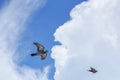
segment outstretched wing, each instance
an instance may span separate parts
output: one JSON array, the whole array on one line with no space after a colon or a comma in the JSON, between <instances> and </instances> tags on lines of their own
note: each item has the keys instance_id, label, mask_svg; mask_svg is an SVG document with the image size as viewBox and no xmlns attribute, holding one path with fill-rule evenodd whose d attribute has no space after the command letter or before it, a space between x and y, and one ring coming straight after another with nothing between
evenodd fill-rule
<instances>
[{"instance_id":1,"label":"outstretched wing","mask_svg":"<svg viewBox=\"0 0 120 80\"><path fill-rule=\"evenodd\" d=\"M91 70L96 70L94 68L90 67Z\"/></svg>"},{"instance_id":2,"label":"outstretched wing","mask_svg":"<svg viewBox=\"0 0 120 80\"><path fill-rule=\"evenodd\" d=\"M41 54L41 60L44 60L46 58L47 54Z\"/></svg>"},{"instance_id":3,"label":"outstretched wing","mask_svg":"<svg viewBox=\"0 0 120 80\"><path fill-rule=\"evenodd\" d=\"M90 67L91 71L90 69L90 72L95 73L98 71L94 68Z\"/></svg>"},{"instance_id":4,"label":"outstretched wing","mask_svg":"<svg viewBox=\"0 0 120 80\"><path fill-rule=\"evenodd\" d=\"M39 43L37 42L32 43L35 45L36 45L38 53L39 52L40 52L44 50L44 46L43 46Z\"/></svg>"}]
</instances>

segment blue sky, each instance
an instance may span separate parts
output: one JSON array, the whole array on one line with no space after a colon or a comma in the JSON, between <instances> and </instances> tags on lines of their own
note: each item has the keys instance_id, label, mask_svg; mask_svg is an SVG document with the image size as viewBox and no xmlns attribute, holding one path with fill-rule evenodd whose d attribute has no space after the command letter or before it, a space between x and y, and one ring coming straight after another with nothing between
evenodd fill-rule
<instances>
[{"instance_id":1,"label":"blue sky","mask_svg":"<svg viewBox=\"0 0 120 80\"><path fill-rule=\"evenodd\" d=\"M29 21L27 23L27 27L24 33L24 35L22 39L24 43L22 46L29 44L31 51L32 52L36 51L36 47L33 45L32 44L33 41L37 41L44 45L46 48L47 49L49 50L47 59L44 61L39 61L40 59L39 57L33 58L30 57L25 59L25 62L23 59L23 64L26 64L34 68L38 68L42 69L45 67L43 66L51 65L50 79L52 76L52 79L55 71L54 64L54 60L50 58L51 50L52 46L56 44L60 44L55 42L54 41L54 37L53 35L57 28L61 25L66 21L70 19L69 13L73 7L81 2L80 0L74 0L76 1L70 0L72 1L67 1L61 0L63 1L58 1L54 0L56 1L46 1L45 5L43 7L36 10L29 19Z\"/></svg>"},{"instance_id":2,"label":"blue sky","mask_svg":"<svg viewBox=\"0 0 120 80\"><path fill-rule=\"evenodd\" d=\"M120 49L120 37L119 32L120 30L119 25L120 17L119 0L90 0L86 1L80 0L68 0L70 1L64 0L55 1L45 0L27 0L23 1L19 0L0 0L0 34L1 38L0 39L1 43L0 48L0 56L2 56L0 59L1 66L0 67L0 80L54 80L83 80L99 80L97 79L104 80L119 80L120 71L118 70L120 66L119 64L120 58L119 59L120 53L119 55ZM40 43L46 47L44 48L49 51L46 60L41 61L39 56L31 57L30 54L35 52L36 48L33 44L34 40ZM91 66L96 68L98 71L98 73L93 75L87 71Z\"/></svg>"},{"instance_id":3,"label":"blue sky","mask_svg":"<svg viewBox=\"0 0 120 80\"><path fill-rule=\"evenodd\" d=\"M24 30L21 34L21 36L19 40L18 50L20 50L18 54L22 60L18 61L18 65L22 66L25 65L26 65L32 68L37 69L41 69L41 70L46 66L50 65L51 69L49 73L49 76L50 80L52 80L55 72L54 61L50 56L51 52L51 48L56 44L60 44L54 41L54 37L53 35L57 28L61 25L66 21L70 19L69 13L73 7L83 1L79 0L75 0L65 1L66 0L56 1L57 0L52 1L46 0L42 6L43 7L39 7L31 14L26 22ZM40 57L34 57L34 58L30 56L31 53L36 51L36 47L33 44L34 40L35 41L39 42L44 45L47 50L49 50L48 55L46 60L42 61L41 62ZM0 2L0 6L1 10L4 9L4 5L9 5L10 3L10 1L8 0L1 0Z\"/></svg>"},{"instance_id":4,"label":"blue sky","mask_svg":"<svg viewBox=\"0 0 120 80\"><path fill-rule=\"evenodd\" d=\"M37 9L32 15L31 17L30 15L29 21L27 23L27 27L24 33L23 32L22 42L24 42L22 46L21 44L21 47L25 45L25 43L27 47L29 43L29 45L32 53L33 52L36 51L36 47L33 45L33 41L37 41L44 45L46 49L48 49L49 50L47 59L44 61L40 61L40 57L32 58L28 55L30 57L25 59L22 61L23 66L25 64L34 68L41 69L45 68L43 67L49 65L51 66L51 69L49 75L50 78L54 78L53 77L55 70L54 64L54 60L50 58L51 50L52 46L56 44L60 44L54 41L54 37L53 35L57 28L61 25L66 21L70 19L69 13L73 7L81 2L81 0L75 0L67 1L61 0L63 1L59 1L54 0L54 1L50 2L52 1L46 1L45 5L41 8Z\"/></svg>"}]
</instances>

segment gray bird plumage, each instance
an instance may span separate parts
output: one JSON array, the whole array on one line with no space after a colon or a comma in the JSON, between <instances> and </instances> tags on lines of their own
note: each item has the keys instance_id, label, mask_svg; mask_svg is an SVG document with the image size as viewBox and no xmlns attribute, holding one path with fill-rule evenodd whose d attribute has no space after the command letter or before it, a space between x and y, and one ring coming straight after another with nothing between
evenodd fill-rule
<instances>
[{"instance_id":1,"label":"gray bird plumage","mask_svg":"<svg viewBox=\"0 0 120 80\"><path fill-rule=\"evenodd\" d=\"M36 53L32 53L31 56L41 56L41 60L44 60L46 58L48 50L44 50L44 46L37 42L33 42L33 43L37 48L37 52Z\"/></svg>"},{"instance_id":2,"label":"gray bird plumage","mask_svg":"<svg viewBox=\"0 0 120 80\"><path fill-rule=\"evenodd\" d=\"M94 73L99 72L94 68L90 67L90 70L87 71Z\"/></svg>"}]
</instances>

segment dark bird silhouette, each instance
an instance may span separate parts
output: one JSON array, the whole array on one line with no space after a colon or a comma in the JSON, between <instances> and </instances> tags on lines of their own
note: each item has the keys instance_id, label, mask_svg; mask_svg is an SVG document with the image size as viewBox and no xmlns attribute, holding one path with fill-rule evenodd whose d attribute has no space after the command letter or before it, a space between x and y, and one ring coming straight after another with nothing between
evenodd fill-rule
<instances>
[{"instance_id":1,"label":"dark bird silhouette","mask_svg":"<svg viewBox=\"0 0 120 80\"><path fill-rule=\"evenodd\" d=\"M90 67L90 70L87 71L94 73L99 72L94 68Z\"/></svg>"},{"instance_id":2,"label":"dark bird silhouette","mask_svg":"<svg viewBox=\"0 0 120 80\"><path fill-rule=\"evenodd\" d=\"M44 50L44 46L37 42L33 42L33 43L37 48L37 52L36 53L32 53L31 56L41 56L41 60L44 60L46 58L48 50Z\"/></svg>"}]
</instances>

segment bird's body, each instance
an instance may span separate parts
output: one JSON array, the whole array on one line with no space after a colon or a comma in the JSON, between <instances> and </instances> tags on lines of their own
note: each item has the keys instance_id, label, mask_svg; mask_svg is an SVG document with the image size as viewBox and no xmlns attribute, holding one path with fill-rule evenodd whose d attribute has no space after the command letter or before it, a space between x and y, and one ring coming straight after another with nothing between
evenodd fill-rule
<instances>
[{"instance_id":1,"label":"bird's body","mask_svg":"<svg viewBox=\"0 0 120 80\"><path fill-rule=\"evenodd\" d=\"M37 52L36 53L32 53L31 56L41 56L41 60L44 60L46 58L47 54L48 51L46 50L44 50L44 46L43 46L37 42L32 43L35 45L36 45L37 49Z\"/></svg>"},{"instance_id":2,"label":"bird's body","mask_svg":"<svg viewBox=\"0 0 120 80\"><path fill-rule=\"evenodd\" d=\"M87 71L94 73L99 72L94 68L90 67L90 70Z\"/></svg>"}]
</instances>

